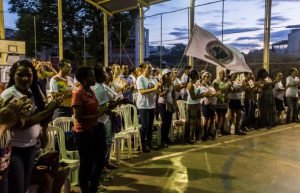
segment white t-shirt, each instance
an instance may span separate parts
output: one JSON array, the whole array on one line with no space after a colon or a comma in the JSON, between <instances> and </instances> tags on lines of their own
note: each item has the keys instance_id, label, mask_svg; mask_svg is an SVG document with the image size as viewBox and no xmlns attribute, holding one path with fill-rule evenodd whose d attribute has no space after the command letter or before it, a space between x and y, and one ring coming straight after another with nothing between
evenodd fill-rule
<instances>
[{"instance_id":1,"label":"white t-shirt","mask_svg":"<svg viewBox=\"0 0 300 193\"><path fill-rule=\"evenodd\" d=\"M176 78L173 82L174 87L178 86L176 85L181 85L182 84L180 79L178 78ZM180 94L181 93L175 90L175 99L177 100L179 98Z\"/></svg>"},{"instance_id":2,"label":"white t-shirt","mask_svg":"<svg viewBox=\"0 0 300 193\"><path fill-rule=\"evenodd\" d=\"M188 80L188 75L184 73L183 75L182 73L181 80L182 85L183 84L187 84ZM187 95L187 88L183 88L182 90L181 88L181 94L183 98L186 93Z\"/></svg>"},{"instance_id":3,"label":"white t-shirt","mask_svg":"<svg viewBox=\"0 0 300 193\"><path fill-rule=\"evenodd\" d=\"M230 92L229 95L229 99L240 100L242 99L242 95L244 93L241 91L237 92ZM242 88L242 84L240 82L234 81L232 83L232 88L235 89L240 89Z\"/></svg>"},{"instance_id":4,"label":"white t-shirt","mask_svg":"<svg viewBox=\"0 0 300 193\"><path fill-rule=\"evenodd\" d=\"M96 83L92 88L92 89L94 92L96 97L99 104L99 106L103 105L109 102L109 97L107 95L106 90L103 84ZM105 123L108 121L109 117L107 114L104 114L98 118L98 122Z\"/></svg>"},{"instance_id":5,"label":"white t-shirt","mask_svg":"<svg viewBox=\"0 0 300 193\"><path fill-rule=\"evenodd\" d=\"M201 104L208 105L208 104L215 105L217 104L217 97L213 96L215 97L203 97L201 100ZM205 85L201 86L201 93L207 93L209 90L211 94L215 94L216 92L215 88L212 86L203 86Z\"/></svg>"},{"instance_id":6,"label":"white t-shirt","mask_svg":"<svg viewBox=\"0 0 300 193\"><path fill-rule=\"evenodd\" d=\"M188 95L187 100L187 104L200 104L201 100L201 98L199 98L195 100L192 99L190 93L188 89L187 88L187 93ZM196 95L200 95L202 92L200 86L198 86L195 84L193 84L194 94Z\"/></svg>"},{"instance_id":7,"label":"white t-shirt","mask_svg":"<svg viewBox=\"0 0 300 193\"><path fill-rule=\"evenodd\" d=\"M67 89L71 90L75 90L76 87L75 86L74 80L70 77L69 76L65 77L65 80L67 83L67 85L60 85L59 86L58 81L55 80L56 75L55 77L54 75L54 77L52 77L49 84L50 88L50 92L60 92L60 89L66 89L62 87L65 86L63 87L68 87ZM62 79L64 79L64 78L59 77ZM61 87L63 88L60 88Z\"/></svg>"},{"instance_id":8,"label":"white t-shirt","mask_svg":"<svg viewBox=\"0 0 300 193\"><path fill-rule=\"evenodd\" d=\"M138 94L136 104L138 109L154 109L156 106L156 92L152 92L147 94L142 95L139 91L139 90L150 89L155 87L156 83L153 79L147 78L143 75L142 75L137 78L136 86L137 85Z\"/></svg>"},{"instance_id":9,"label":"white t-shirt","mask_svg":"<svg viewBox=\"0 0 300 193\"><path fill-rule=\"evenodd\" d=\"M281 100L284 100L284 97L285 91L281 89L285 89L284 88L282 81L278 82L277 82L274 87L273 92L274 97Z\"/></svg>"},{"instance_id":10,"label":"white t-shirt","mask_svg":"<svg viewBox=\"0 0 300 193\"><path fill-rule=\"evenodd\" d=\"M12 146L17 147L31 147L35 145L36 145L38 136L39 136L42 128L40 124L36 124L26 129L13 129L11 134L12 136L11 138ZM11 97L12 96L14 96L15 99L18 99L24 96L26 96L25 95L18 91L15 87L16 86L12 86L2 92L1 97L5 100ZM33 108L32 112L28 112L29 114L33 114L35 110L33 107L32 110Z\"/></svg>"},{"instance_id":11,"label":"white t-shirt","mask_svg":"<svg viewBox=\"0 0 300 193\"><path fill-rule=\"evenodd\" d=\"M164 97L159 96L158 101L158 103L163 104L167 103L166 102L165 100L166 98L167 102L172 104L173 102L172 91L173 93L173 87L172 85L168 87L164 86L163 85L163 90L168 92L167 93Z\"/></svg>"},{"instance_id":12,"label":"white t-shirt","mask_svg":"<svg viewBox=\"0 0 300 193\"><path fill-rule=\"evenodd\" d=\"M286 97L298 97L298 89L299 79L298 77L292 78L294 77L291 76L287 77L286 82L286 92L285 93ZM287 87L287 85L294 85L296 86L288 87Z\"/></svg>"}]
</instances>

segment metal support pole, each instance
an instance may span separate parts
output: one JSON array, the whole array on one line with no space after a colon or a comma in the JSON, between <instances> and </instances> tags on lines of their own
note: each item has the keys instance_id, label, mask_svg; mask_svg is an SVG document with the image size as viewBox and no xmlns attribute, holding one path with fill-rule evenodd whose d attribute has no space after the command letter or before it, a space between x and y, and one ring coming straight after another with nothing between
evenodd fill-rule
<instances>
[{"instance_id":1,"label":"metal support pole","mask_svg":"<svg viewBox=\"0 0 300 193\"><path fill-rule=\"evenodd\" d=\"M225 0L223 0L222 5L222 42L223 44L224 32L224 14L225 4Z\"/></svg>"},{"instance_id":2,"label":"metal support pole","mask_svg":"<svg viewBox=\"0 0 300 193\"><path fill-rule=\"evenodd\" d=\"M269 71L269 52L270 34L271 16L271 12L272 0L266 0L265 3L265 22L264 27L265 25L264 34L264 49L263 66L264 68Z\"/></svg>"},{"instance_id":3,"label":"metal support pole","mask_svg":"<svg viewBox=\"0 0 300 193\"><path fill-rule=\"evenodd\" d=\"M143 7L140 3L139 6L139 62L142 63L144 62L144 12Z\"/></svg>"},{"instance_id":4,"label":"metal support pole","mask_svg":"<svg viewBox=\"0 0 300 193\"><path fill-rule=\"evenodd\" d=\"M5 39L5 33L4 18L3 2L3 1L4 0L0 0L0 39ZM6 62L6 55L5 53L1 53L1 64L5 64Z\"/></svg>"},{"instance_id":5,"label":"metal support pole","mask_svg":"<svg viewBox=\"0 0 300 193\"><path fill-rule=\"evenodd\" d=\"M160 32L161 30L160 35L160 69L162 69L162 61L163 47L162 48L163 44L162 39L163 38L162 35L162 30L163 32L162 25L162 14L160 14L160 21L161 19L160 26Z\"/></svg>"},{"instance_id":6,"label":"metal support pole","mask_svg":"<svg viewBox=\"0 0 300 193\"><path fill-rule=\"evenodd\" d=\"M104 66L107 67L108 67L108 22L107 13L103 12L103 17L104 33Z\"/></svg>"},{"instance_id":7,"label":"metal support pole","mask_svg":"<svg viewBox=\"0 0 300 193\"><path fill-rule=\"evenodd\" d=\"M62 0L58 0L58 21L59 37L59 60L62 60L63 58L63 31L62 20L63 22L62 13Z\"/></svg>"},{"instance_id":8,"label":"metal support pole","mask_svg":"<svg viewBox=\"0 0 300 193\"><path fill-rule=\"evenodd\" d=\"M37 37L36 22L36 17L34 14L34 38L35 52L35 58L37 58Z\"/></svg>"},{"instance_id":9,"label":"metal support pole","mask_svg":"<svg viewBox=\"0 0 300 193\"><path fill-rule=\"evenodd\" d=\"M190 17L189 26L190 26L189 31L189 37L191 37L193 29L194 24L195 8L195 0L190 0L190 12L189 12L190 14L189 19ZM193 57L190 56L189 59L189 66L193 67L191 68L194 69L194 62Z\"/></svg>"},{"instance_id":10,"label":"metal support pole","mask_svg":"<svg viewBox=\"0 0 300 193\"><path fill-rule=\"evenodd\" d=\"M83 41L84 39L84 44L83 48L84 48L83 52L84 60L84 65L86 65L86 53L85 55L86 51L86 32L84 28L83 31L83 37L84 35L83 39L84 37Z\"/></svg>"},{"instance_id":11,"label":"metal support pole","mask_svg":"<svg viewBox=\"0 0 300 193\"><path fill-rule=\"evenodd\" d=\"M119 55L120 59L120 66L122 62L122 22L120 22L120 57Z\"/></svg>"}]
</instances>

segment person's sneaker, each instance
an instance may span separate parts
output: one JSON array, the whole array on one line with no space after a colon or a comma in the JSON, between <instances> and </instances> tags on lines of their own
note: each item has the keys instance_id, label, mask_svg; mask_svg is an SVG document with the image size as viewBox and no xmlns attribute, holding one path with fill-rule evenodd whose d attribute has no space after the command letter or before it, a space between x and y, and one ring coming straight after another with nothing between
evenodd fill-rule
<instances>
[{"instance_id":1,"label":"person's sneaker","mask_svg":"<svg viewBox=\"0 0 300 193\"><path fill-rule=\"evenodd\" d=\"M106 168L109 169L117 169L120 167L114 164L110 163L106 165Z\"/></svg>"},{"instance_id":2,"label":"person's sneaker","mask_svg":"<svg viewBox=\"0 0 300 193\"><path fill-rule=\"evenodd\" d=\"M103 185L99 185L98 188L98 193L101 193L106 191L108 189Z\"/></svg>"},{"instance_id":3,"label":"person's sneaker","mask_svg":"<svg viewBox=\"0 0 300 193\"><path fill-rule=\"evenodd\" d=\"M247 133L241 130L237 130L235 133L235 135L247 135Z\"/></svg>"}]
</instances>

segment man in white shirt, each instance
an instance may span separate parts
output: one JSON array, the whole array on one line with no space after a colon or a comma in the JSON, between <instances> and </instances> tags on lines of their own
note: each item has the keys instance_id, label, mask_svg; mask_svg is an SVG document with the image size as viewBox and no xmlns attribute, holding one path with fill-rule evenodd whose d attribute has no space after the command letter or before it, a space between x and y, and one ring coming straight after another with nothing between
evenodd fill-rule
<instances>
[{"instance_id":1,"label":"man in white shirt","mask_svg":"<svg viewBox=\"0 0 300 193\"><path fill-rule=\"evenodd\" d=\"M287 77L286 82L286 90L285 94L288 107L286 118L286 122L288 123L292 121L293 122L297 122L298 120L298 95L299 77L298 79L299 74L298 70L296 68L292 68L290 71L290 76ZM291 117L291 113L292 115L292 120Z\"/></svg>"},{"instance_id":2,"label":"man in white shirt","mask_svg":"<svg viewBox=\"0 0 300 193\"><path fill-rule=\"evenodd\" d=\"M53 98L54 98L59 95L63 95L64 100L63 101L57 110L57 116L60 117L71 117L73 113L72 114L71 101L72 93L75 88L74 80L69 76L71 72L72 68L71 66L71 62L67 60L61 60L59 64L59 70L58 74L52 77L50 81L50 91Z\"/></svg>"}]
</instances>

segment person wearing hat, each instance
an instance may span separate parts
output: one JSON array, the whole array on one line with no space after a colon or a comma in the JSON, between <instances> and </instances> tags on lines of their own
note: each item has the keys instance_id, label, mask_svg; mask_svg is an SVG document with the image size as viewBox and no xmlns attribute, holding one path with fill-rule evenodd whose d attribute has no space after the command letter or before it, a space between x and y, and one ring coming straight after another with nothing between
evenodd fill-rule
<instances>
[{"instance_id":1,"label":"person wearing hat","mask_svg":"<svg viewBox=\"0 0 300 193\"><path fill-rule=\"evenodd\" d=\"M162 72L162 84L160 88L160 92L158 102L158 109L161 116L162 121L161 128L161 147L163 148L168 146L169 140L169 133L171 126L172 120L172 116L175 111L175 98L174 87L172 83L171 76L171 72L173 72L169 69L164 69Z\"/></svg>"}]
</instances>

